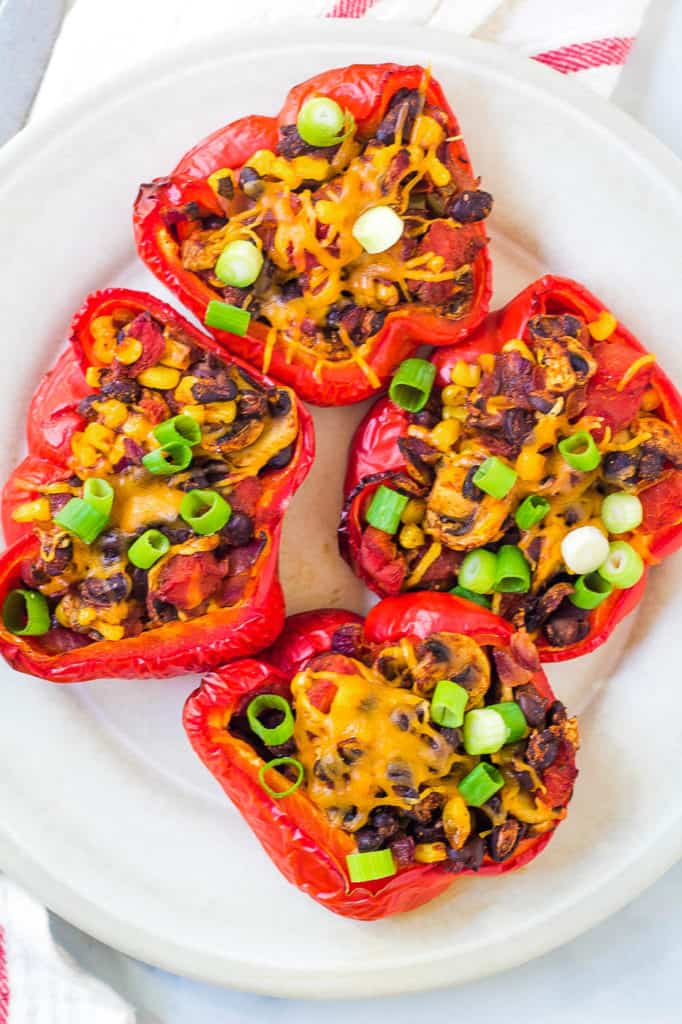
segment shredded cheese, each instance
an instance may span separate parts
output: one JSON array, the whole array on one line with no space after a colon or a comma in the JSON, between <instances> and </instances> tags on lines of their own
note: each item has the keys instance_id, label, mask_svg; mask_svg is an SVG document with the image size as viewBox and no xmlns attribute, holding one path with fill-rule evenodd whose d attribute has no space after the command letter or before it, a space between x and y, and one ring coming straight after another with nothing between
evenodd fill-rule
<instances>
[{"instance_id":1,"label":"shredded cheese","mask_svg":"<svg viewBox=\"0 0 682 1024\"><path fill-rule=\"evenodd\" d=\"M623 375L621 379L616 386L616 391L621 392L632 379L643 367L656 363L656 356L652 354L647 354L640 357L631 364Z\"/></svg>"}]
</instances>

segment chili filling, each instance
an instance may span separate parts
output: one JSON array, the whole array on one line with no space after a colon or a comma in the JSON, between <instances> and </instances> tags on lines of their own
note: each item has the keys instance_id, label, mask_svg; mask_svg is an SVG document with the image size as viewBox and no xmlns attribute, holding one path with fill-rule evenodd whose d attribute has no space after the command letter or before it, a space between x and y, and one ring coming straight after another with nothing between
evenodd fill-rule
<instances>
[{"instance_id":1,"label":"chili filling","mask_svg":"<svg viewBox=\"0 0 682 1024\"><path fill-rule=\"evenodd\" d=\"M513 855L520 841L550 831L565 815L576 775L577 725L559 701L551 702L529 681L540 666L536 650L523 631L513 636L509 650L480 644L470 636L441 630L422 640L404 638L397 642L371 644L364 638L362 625L350 623L335 630L331 652L315 656L293 678L290 688L249 694L227 724L232 735L249 743L264 762L271 762L281 776L279 790L299 782L308 797L325 815L331 826L354 836L358 854L390 849L397 870L414 863L440 863L454 872L479 869L484 862L503 862ZM467 734L469 713L513 707L522 727L488 754L468 754L474 742ZM463 728L438 724L435 692L443 679L463 690ZM267 733L278 728L284 717L281 707L264 710L256 721L248 719L266 692L276 693L275 702L286 700L293 717L293 732L285 743L269 747ZM484 771L497 779L494 793L476 792L470 782Z\"/></svg>"},{"instance_id":2,"label":"chili filling","mask_svg":"<svg viewBox=\"0 0 682 1024\"><path fill-rule=\"evenodd\" d=\"M467 582L461 577L465 556L474 551L490 552L500 561L500 552L512 548L528 582L516 581L517 592L507 592L493 580L479 588L479 601L556 649L576 644L589 634L591 607L585 607L584 588L598 586L598 594L588 593L587 604L605 599L609 585L571 562L565 542L582 527L592 527L610 542L619 541L636 563L641 558L639 577L619 584L626 589L640 580L644 565L656 560L649 548L657 529L682 521L682 438L666 419L661 394L651 382L653 358L609 340L618 323L607 312L591 323L576 315L547 313L530 317L522 338L509 339L498 352L483 353L474 362L454 361L449 384L434 388L424 409L405 416L405 430L396 440L406 469L363 479L349 496L342 524L342 546L351 520L357 512L361 534L358 551L350 556L371 585L384 594L417 589L447 590ZM393 534L367 523L372 494L381 483L407 500ZM639 523L620 530L606 514L605 497L623 494L638 496ZM498 480L486 483L485 475L492 465ZM618 384L610 382L616 365Z\"/></svg>"},{"instance_id":3,"label":"chili filling","mask_svg":"<svg viewBox=\"0 0 682 1024\"><path fill-rule=\"evenodd\" d=\"M385 116L370 137L362 133L350 118L347 134L336 146L315 147L302 140L295 123L280 127L278 148L257 150L240 170L218 169L207 178L222 216L196 202L165 211L166 226L180 249L181 265L208 285L219 300L247 309L253 318L269 327L263 358L263 371L268 372L274 346L283 346L289 362L297 349L304 349L315 358L316 372L324 362L355 361L375 388L381 383L365 358L388 313L397 312L407 303L457 319L469 312L475 290L471 263L486 240L476 225L490 213L492 197L479 189L456 154L449 114L425 99L428 77L425 73L421 89L401 89L392 97ZM354 237L353 228L361 214L372 207L389 207L402 218L402 237L387 249L373 255ZM262 252L263 265L254 282L245 288L231 285L216 274L216 265L230 242L250 241Z\"/></svg>"},{"instance_id":4,"label":"chili filling","mask_svg":"<svg viewBox=\"0 0 682 1024\"><path fill-rule=\"evenodd\" d=\"M90 349L86 381L94 390L77 406L84 426L70 437L69 475L38 486L35 499L15 507L11 517L17 523L31 523L40 545L38 557L21 565L22 584L47 598L51 629L33 639L37 647L50 652L91 642L132 637L172 620L185 621L239 603L268 540L260 526L266 474L284 468L293 457L299 428L297 409L288 388L264 388L241 368L198 346L180 325L158 321L149 313L122 306L89 322ZM112 496L111 507L95 539L84 536L68 517L69 503L75 498L87 501L93 479ZM177 471L159 470L158 456L168 455L168 423L191 434ZM151 532L157 547L135 556ZM199 514L216 505L221 515L202 521ZM195 491L193 510L183 500Z\"/></svg>"}]
</instances>

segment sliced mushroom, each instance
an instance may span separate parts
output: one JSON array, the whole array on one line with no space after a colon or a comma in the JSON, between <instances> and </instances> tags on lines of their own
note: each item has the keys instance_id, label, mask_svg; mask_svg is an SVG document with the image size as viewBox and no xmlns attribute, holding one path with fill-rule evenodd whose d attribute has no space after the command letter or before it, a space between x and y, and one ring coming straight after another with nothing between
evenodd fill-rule
<instances>
[{"instance_id":1,"label":"sliced mushroom","mask_svg":"<svg viewBox=\"0 0 682 1024\"><path fill-rule=\"evenodd\" d=\"M426 532L453 550L466 550L484 545L500 538L504 531L504 524L511 510L511 493L502 500L482 493L480 500L466 496L466 484L471 469L481 463L485 456L475 457L471 452L455 457L445 457L438 468L435 482L427 501L427 511L423 526Z\"/></svg>"},{"instance_id":2,"label":"sliced mushroom","mask_svg":"<svg viewBox=\"0 0 682 1024\"><path fill-rule=\"evenodd\" d=\"M294 443L298 432L298 414L293 401L286 414L275 418L269 417L264 420L250 419L246 422L260 425L260 430L252 443L242 447L230 456L230 465L241 473L247 472L254 476L279 453Z\"/></svg>"},{"instance_id":3,"label":"sliced mushroom","mask_svg":"<svg viewBox=\"0 0 682 1024\"><path fill-rule=\"evenodd\" d=\"M424 694L430 693L440 679L447 679L457 683L466 689L470 693L468 708L480 706L490 685L490 664L486 655L480 646L471 638L462 634L441 632L432 634L416 651L418 662L412 672L415 689Z\"/></svg>"}]
</instances>

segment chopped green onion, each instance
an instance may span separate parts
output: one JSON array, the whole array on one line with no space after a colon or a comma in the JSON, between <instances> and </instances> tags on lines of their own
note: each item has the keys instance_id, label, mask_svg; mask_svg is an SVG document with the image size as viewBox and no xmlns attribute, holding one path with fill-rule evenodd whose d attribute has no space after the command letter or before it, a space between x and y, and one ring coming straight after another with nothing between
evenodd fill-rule
<instances>
[{"instance_id":1,"label":"chopped green onion","mask_svg":"<svg viewBox=\"0 0 682 1024\"><path fill-rule=\"evenodd\" d=\"M16 589L9 592L5 598L2 610L3 621L6 629L14 635L25 636L40 636L48 632L50 628L50 612L46 598L39 592L26 589Z\"/></svg>"},{"instance_id":2,"label":"chopped green onion","mask_svg":"<svg viewBox=\"0 0 682 1024\"><path fill-rule=\"evenodd\" d=\"M185 445L191 447L199 443L201 439L201 428L194 418L186 414L180 414L158 424L153 431L154 436L162 447L177 444Z\"/></svg>"},{"instance_id":3,"label":"chopped green onion","mask_svg":"<svg viewBox=\"0 0 682 1024\"><path fill-rule=\"evenodd\" d=\"M545 498L534 494L527 496L517 509L515 515L515 521L518 528L525 531L530 529L544 519L550 509L550 504Z\"/></svg>"},{"instance_id":4,"label":"chopped green onion","mask_svg":"<svg viewBox=\"0 0 682 1024\"><path fill-rule=\"evenodd\" d=\"M366 513L367 522L377 529L390 534L395 534L400 524L401 515L409 500L408 496L399 493L381 484L375 492Z\"/></svg>"},{"instance_id":5,"label":"chopped green onion","mask_svg":"<svg viewBox=\"0 0 682 1024\"><path fill-rule=\"evenodd\" d=\"M612 534L621 534L635 529L641 524L643 517L643 509L641 501L637 495L622 493L613 493L603 499L600 515L606 529Z\"/></svg>"},{"instance_id":6,"label":"chopped green onion","mask_svg":"<svg viewBox=\"0 0 682 1024\"><path fill-rule=\"evenodd\" d=\"M426 404L430 396L436 372L436 366L427 360L417 358L411 358L402 362L393 377L389 390L389 396L392 402L407 411L415 413L421 411Z\"/></svg>"},{"instance_id":7,"label":"chopped green onion","mask_svg":"<svg viewBox=\"0 0 682 1024\"><path fill-rule=\"evenodd\" d=\"M208 304L204 318L204 324L209 327L229 332L242 338L247 332L251 317L248 311L236 306L215 300L211 300Z\"/></svg>"},{"instance_id":8,"label":"chopped green onion","mask_svg":"<svg viewBox=\"0 0 682 1024\"><path fill-rule=\"evenodd\" d=\"M338 144L343 138L348 119L346 113L340 105L332 99L327 97L315 97L306 101L301 107L298 115L296 124L298 132L303 141L314 147L330 147Z\"/></svg>"},{"instance_id":9,"label":"chopped green onion","mask_svg":"<svg viewBox=\"0 0 682 1024\"><path fill-rule=\"evenodd\" d=\"M259 774L259 780L262 787L273 799L281 799L290 795L300 786L304 778L304 767L300 761L292 757L283 757L273 759L260 767ZM274 770L284 765L294 767L297 772L297 779L284 790L280 791L272 789L266 781L265 776L269 770Z\"/></svg>"},{"instance_id":10,"label":"chopped green onion","mask_svg":"<svg viewBox=\"0 0 682 1024\"><path fill-rule=\"evenodd\" d=\"M397 213L389 206L375 206L367 210L358 217L352 228L352 234L367 253L372 254L380 253L389 249L399 240L403 233L404 223Z\"/></svg>"},{"instance_id":11,"label":"chopped green onion","mask_svg":"<svg viewBox=\"0 0 682 1024\"><path fill-rule=\"evenodd\" d=\"M86 544L91 544L104 529L108 520L108 516L88 502L75 496L61 509L54 516L54 521L71 533L77 536Z\"/></svg>"},{"instance_id":12,"label":"chopped green onion","mask_svg":"<svg viewBox=\"0 0 682 1024\"><path fill-rule=\"evenodd\" d=\"M459 585L457 585L448 592L451 594L457 596L470 602L485 608L491 608L491 600L485 596Z\"/></svg>"},{"instance_id":13,"label":"chopped green onion","mask_svg":"<svg viewBox=\"0 0 682 1024\"><path fill-rule=\"evenodd\" d=\"M241 239L230 242L220 255L215 266L215 275L227 285L240 288L248 287L255 282L261 271L263 264L263 257L260 248L251 241Z\"/></svg>"},{"instance_id":14,"label":"chopped green onion","mask_svg":"<svg viewBox=\"0 0 682 1024\"><path fill-rule=\"evenodd\" d=\"M463 734L465 750L468 754L475 755L489 754L500 750L507 740L508 730L506 722L498 712L489 708L471 710L465 715Z\"/></svg>"},{"instance_id":15,"label":"chopped green onion","mask_svg":"<svg viewBox=\"0 0 682 1024\"><path fill-rule=\"evenodd\" d=\"M558 442L558 449L567 464L573 468L584 472L588 472L595 469L601 462L601 455L589 431L579 431Z\"/></svg>"},{"instance_id":16,"label":"chopped green onion","mask_svg":"<svg viewBox=\"0 0 682 1024\"><path fill-rule=\"evenodd\" d=\"M114 498L114 491L112 486L105 480L100 478L92 477L85 481L83 492L83 500L103 514L108 518L112 509Z\"/></svg>"},{"instance_id":17,"label":"chopped green onion","mask_svg":"<svg viewBox=\"0 0 682 1024\"><path fill-rule=\"evenodd\" d=\"M524 593L529 590L531 577L529 564L520 549L513 545L504 545L498 550L494 590L499 593Z\"/></svg>"},{"instance_id":18,"label":"chopped green onion","mask_svg":"<svg viewBox=\"0 0 682 1024\"><path fill-rule=\"evenodd\" d=\"M170 540L157 529L149 529L136 539L128 550L128 559L135 566L142 569L148 569L167 553L170 548Z\"/></svg>"},{"instance_id":19,"label":"chopped green onion","mask_svg":"<svg viewBox=\"0 0 682 1024\"><path fill-rule=\"evenodd\" d=\"M468 806L480 807L484 804L497 792L504 786L504 777L496 767L485 762L481 762L457 784L458 791Z\"/></svg>"},{"instance_id":20,"label":"chopped green onion","mask_svg":"<svg viewBox=\"0 0 682 1024\"><path fill-rule=\"evenodd\" d=\"M608 540L602 532L594 526L589 525L570 530L561 541L561 554L568 571L579 575L587 574L596 570L605 560L609 551Z\"/></svg>"},{"instance_id":21,"label":"chopped green onion","mask_svg":"<svg viewBox=\"0 0 682 1024\"><path fill-rule=\"evenodd\" d=\"M172 475L188 468L192 460L192 450L187 444L172 443L151 451L142 457L142 463L153 475Z\"/></svg>"},{"instance_id":22,"label":"chopped green onion","mask_svg":"<svg viewBox=\"0 0 682 1024\"><path fill-rule=\"evenodd\" d=\"M489 456L477 469L472 479L474 484L490 496L500 499L505 497L513 487L517 478L517 474L515 470L495 456Z\"/></svg>"},{"instance_id":23,"label":"chopped green onion","mask_svg":"<svg viewBox=\"0 0 682 1024\"><path fill-rule=\"evenodd\" d=\"M465 555L458 572L458 583L460 587L478 594L486 594L493 592L497 570L497 556L493 553L484 549L477 549Z\"/></svg>"},{"instance_id":24,"label":"chopped green onion","mask_svg":"<svg viewBox=\"0 0 682 1024\"><path fill-rule=\"evenodd\" d=\"M290 739L294 731L294 720L291 707L287 700L280 695L269 693L257 695L249 704L247 708L247 718L251 729L267 746L278 746ZM270 710L280 712L283 716L282 720L277 726L267 727L260 720L259 716L264 712Z\"/></svg>"},{"instance_id":25,"label":"chopped green onion","mask_svg":"<svg viewBox=\"0 0 682 1024\"><path fill-rule=\"evenodd\" d=\"M610 543L608 554L605 560L598 570L599 575L618 589L627 589L635 585L640 579L644 571L644 565L641 557L631 545L623 541L618 541Z\"/></svg>"},{"instance_id":26,"label":"chopped green onion","mask_svg":"<svg viewBox=\"0 0 682 1024\"><path fill-rule=\"evenodd\" d=\"M351 882L356 883L368 882L395 875L397 870L391 849L384 849L375 851L348 854L346 858L349 875Z\"/></svg>"},{"instance_id":27,"label":"chopped green onion","mask_svg":"<svg viewBox=\"0 0 682 1024\"><path fill-rule=\"evenodd\" d=\"M462 725L464 718L464 714L469 697L468 691L460 685L450 680L440 680L437 684L431 700L431 719L437 724L450 728L455 728Z\"/></svg>"},{"instance_id":28,"label":"chopped green onion","mask_svg":"<svg viewBox=\"0 0 682 1024\"><path fill-rule=\"evenodd\" d=\"M203 535L210 535L218 532L226 525L231 517L232 509L229 503L216 491L193 489L186 493L182 500L180 508L180 517L197 533Z\"/></svg>"},{"instance_id":29,"label":"chopped green onion","mask_svg":"<svg viewBox=\"0 0 682 1024\"><path fill-rule=\"evenodd\" d=\"M507 734L506 743L514 743L521 739L525 735L527 728L527 722L519 704L513 701L507 701L491 705L489 705L489 709L497 712L503 719L507 728Z\"/></svg>"},{"instance_id":30,"label":"chopped green onion","mask_svg":"<svg viewBox=\"0 0 682 1024\"><path fill-rule=\"evenodd\" d=\"M600 576L598 572L593 572L580 576L574 583L575 590L573 594L569 595L569 599L574 606L584 609L594 609L610 596L614 589L612 584Z\"/></svg>"}]
</instances>

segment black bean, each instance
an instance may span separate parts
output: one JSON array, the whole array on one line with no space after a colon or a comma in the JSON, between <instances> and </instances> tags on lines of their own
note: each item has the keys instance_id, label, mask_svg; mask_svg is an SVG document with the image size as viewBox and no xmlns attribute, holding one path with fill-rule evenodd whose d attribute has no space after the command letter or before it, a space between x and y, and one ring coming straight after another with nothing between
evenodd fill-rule
<instances>
[{"instance_id":1,"label":"black bean","mask_svg":"<svg viewBox=\"0 0 682 1024\"><path fill-rule=\"evenodd\" d=\"M141 387L135 380L128 378L121 377L104 383L100 387L100 396L109 399L115 399L120 401L127 405L132 405L137 403L141 396Z\"/></svg>"},{"instance_id":2,"label":"black bean","mask_svg":"<svg viewBox=\"0 0 682 1024\"><path fill-rule=\"evenodd\" d=\"M346 765L354 765L363 755L364 751L355 738L351 737L342 741L337 744L337 752Z\"/></svg>"},{"instance_id":3,"label":"black bean","mask_svg":"<svg viewBox=\"0 0 682 1024\"><path fill-rule=\"evenodd\" d=\"M441 726L436 726L445 740L453 749L456 752L463 750L463 735L461 729L457 728L452 728Z\"/></svg>"},{"instance_id":4,"label":"black bean","mask_svg":"<svg viewBox=\"0 0 682 1024\"><path fill-rule=\"evenodd\" d=\"M418 89L401 88L395 94L390 101L387 112L377 129L375 136L376 140L382 145L390 145L394 142L397 124L402 120L402 138L406 140L410 138L415 118L421 112L423 105L423 98Z\"/></svg>"},{"instance_id":5,"label":"black bean","mask_svg":"<svg viewBox=\"0 0 682 1024\"><path fill-rule=\"evenodd\" d=\"M389 762L387 766L387 777L391 782L412 783L412 773L409 765L402 761L395 760Z\"/></svg>"},{"instance_id":6,"label":"black bean","mask_svg":"<svg viewBox=\"0 0 682 1024\"><path fill-rule=\"evenodd\" d=\"M436 792L431 792L421 799L411 810L411 815L415 817L419 823L424 825L432 823L434 818L438 815L442 808L444 803L444 797L440 794Z\"/></svg>"},{"instance_id":7,"label":"black bean","mask_svg":"<svg viewBox=\"0 0 682 1024\"><path fill-rule=\"evenodd\" d=\"M280 292L282 299L286 302L299 298L303 295L303 289L298 278L294 278L285 282L281 285Z\"/></svg>"},{"instance_id":8,"label":"black bean","mask_svg":"<svg viewBox=\"0 0 682 1024\"><path fill-rule=\"evenodd\" d=\"M145 603L148 592L148 575L147 571L134 566L131 570L132 583L130 595L133 599L141 603Z\"/></svg>"},{"instance_id":9,"label":"black bean","mask_svg":"<svg viewBox=\"0 0 682 1024\"><path fill-rule=\"evenodd\" d=\"M589 370L589 364L583 357L576 353L569 351L569 361L572 368L578 375L586 375Z\"/></svg>"},{"instance_id":10,"label":"black bean","mask_svg":"<svg viewBox=\"0 0 682 1024\"><path fill-rule=\"evenodd\" d=\"M534 790L534 783L530 772L523 770L515 770L515 769L510 772L517 780L521 789L529 792Z\"/></svg>"},{"instance_id":11,"label":"black bean","mask_svg":"<svg viewBox=\"0 0 682 1024\"><path fill-rule=\"evenodd\" d=\"M77 409L79 415L87 419L93 419L97 417L97 412L92 406L101 399L99 394L93 394L85 397L79 402Z\"/></svg>"},{"instance_id":12,"label":"black bean","mask_svg":"<svg viewBox=\"0 0 682 1024\"><path fill-rule=\"evenodd\" d=\"M178 545L186 543L193 535L191 529L184 527L171 527L163 525L159 527L160 532L165 535L172 545Z\"/></svg>"},{"instance_id":13,"label":"black bean","mask_svg":"<svg viewBox=\"0 0 682 1024\"><path fill-rule=\"evenodd\" d=\"M534 728L538 728L544 724L547 705L547 701L532 684L526 684L515 689L515 698L521 709L528 725Z\"/></svg>"},{"instance_id":14,"label":"black bean","mask_svg":"<svg viewBox=\"0 0 682 1024\"><path fill-rule=\"evenodd\" d=\"M387 807L378 807L370 814L372 826L381 836L383 841L392 837L400 830L400 812L397 810L394 811Z\"/></svg>"},{"instance_id":15,"label":"black bean","mask_svg":"<svg viewBox=\"0 0 682 1024\"><path fill-rule=\"evenodd\" d=\"M379 833L369 826L365 826L355 833L355 837L357 848L359 852L368 852L377 850L382 846L383 840Z\"/></svg>"},{"instance_id":16,"label":"black bean","mask_svg":"<svg viewBox=\"0 0 682 1024\"><path fill-rule=\"evenodd\" d=\"M529 404L536 410L542 413L548 412L552 408L553 402L539 395L530 394L528 397Z\"/></svg>"},{"instance_id":17,"label":"black bean","mask_svg":"<svg viewBox=\"0 0 682 1024\"><path fill-rule=\"evenodd\" d=\"M557 757L559 746L559 738L548 729L540 731L534 731L529 737L526 748L525 759L536 771L541 773L553 763Z\"/></svg>"},{"instance_id":18,"label":"black bean","mask_svg":"<svg viewBox=\"0 0 682 1024\"><path fill-rule=\"evenodd\" d=\"M390 713L390 718L393 723L400 731L407 732L410 725L410 716L404 711L399 709L395 709Z\"/></svg>"},{"instance_id":19,"label":"black bean","mask_svg":"<svg viewBox=\"0 0 682 1024\"><path fill-rule=\"evenodd\" d=\"M562 605L557 612L544 623L543 630L547 639L553 647L565 647L581 641L587 636L590 630L590 624L585 612L578 616Z\"/></svg>"},{"instance_id":20,"label":"black bean","mask_svg":"<svg viewBox=\"0 0 682 1024\"><path fill-rule=\"evenodd\" d=\"M417 843L428 843L445 842L445 834L442 822L431 826L418 824L413 827L412 834Z\"/></svg>"},{"instance_id":21,"label":"black bean","mask_svg":"<svg viewBox=\"0 0 682 1024\"><path fill-rule=\"evenodd\" d=\"M390 848L397 866L398 867L406 867L414 860L415 842L412 837L405 835L398 835L390 842Z\"/></svg>"},{"instance_id":22,"label":"black bean","mask_svg":"<svg viewBox=\"0 0 682 1024\"><path fill-rule=\"evenodd\" d=\"M406 800L417 800L419 796L418 790L415 788L406 784L397 784L392 786L392 790L393 794Z\"/></svg>"},{"instance_id":23,"label":"black bean","mask_svg":"<svg viewBox=\"0 0 682 1024\"><path fill-rule=\"evenodd\" d=\"M194 399L197 403L202 404L217 402L225 402L233 400L237 393L237 387L233 380L228 380L224 381L208 382L201 380L196 381L191 388L191 392Z\"/></svg>"},{"instance_id":24,"label":"black bean","mask_svg":"<svg viewBox=\"0 0 682 1024\"><path fill-rule=\"evenodd\" d=\"M432 429L439 421L439 416L429 410L425 409L420 412L416 413L410 415L410 422L428 429Z\"/></svg>"},{"instance_id":25,"label":"black bean","mask_svg":"<svg viewBox=\"0 0 682 1024\"><path fill-rule=\"evenodd\" d=\"M222 216L215 215L211 215L202 219L202 228L206 230L217 230L225 226L227 222L227 218Z\"/></svg>"},{"instance_id":26,"label":"black bean","mask_svg":"<svg viewBox=\"0 0 682 1024\"><path fill-rule=\"evenodd\" d=\"M274 418L278 418L289 413L292 406L292 400L289 393L284 390L271 389L267 397L270 415Z\"/></svg>"},{"instance_id":27,"label":"black bean","mask_svg":"<svg viewBox=\"0 0 682 1024\"><path fill-rule=\"evenodd\" d=\"M271 458L262 469L260 473L270 470L277 470L286 467L291 461L297 444L293 441L291 444L282 449Z\"/></svg>"},{"instance_id":28,"label":"black bean","mask_svg":"<svg viewBox=\"0 0 682 1024\"><path fill-rule=\"evenodd\" d=\"M524 827L516 818L509 818L504 822L494 828L488 837L488 846L490 855L493 860L499 862L506 860L513 854L524 832Z\"/></svg>"},{"instance_id":29,"label":"black bean","mask_svg":"<svg viewBox=\"0 0 682 1024\"><path fill-rule=\"evenodd\" d=\"M130 580L124 573L116 573L109 577L101 578L89 577L81 582L78 589L83 600L92 605L104 607L117 603L125 599L130 591Z\"/></svg>"},{"instance_id":30,"label":"black bean","mask_svg":"<svg viewBox=\"0 0 682 1024\"><path fill-rule=\"evenodd\" d=\"M547 714L547 720L550 725L557 725L561 724L567 720L567 714L566 709L562 702L557 700L549 707Z\"/></svg>"},{"instance_id":31,"label":"black bean","mask_svg":"<svg viewBox=\"0 0 682 1024\"><path fill-rule=\"evenodd\" d=\"M237 511L233 513L226 526L222 529L221 534L227 544L236 547L240 547L250 542L253 537L253 519L246 513Z\"/></svg>"},{"instance_id":32,"label":"black bean","mask_svg":"<svg viewBox=\"0 0 682 1024\"><path fill-rule=\"evenodd\" d=\"M119 530L111 529L100 535L99 541L102 560L105 565L109 565L117 561L121 558L125 547L125 543L123 535Z\"/></svg>"},{"instance_id":33,"label":"black bean","mask_svg":"<svg viewBox=\"0 0 682 1024\"><path fill-rule=\"evenodd\" d=\"M507 410L503 413L502 422L503 433L506 439L514 446L520 445L534 427L534 418L532 413L524 409L516 408Z\"/></svg>"},{"instance_id":34,"label":"black bean","mask_svg":"<svg viewBox=\"0 0 682 1024\"><path fill-rule=\"evenodd\" d=\"M637 472L637 459L635 455L629 452L612 451L606 454L602 462L604 476L606 480L622 484L628 484L632 483L636 480Z\"/></svg>"},{"instance_id":35,"label":"black bean","mask_svg":"<svg viewBox=\"0 0 682 1024\"><path fill-rule=\"evenodd\" d=\"M245 194L250 198L254 200L258 200L265 190L265 185L261 177L255 169L249 166L245 166L241 168L239 175L239 185Z\"/></svg>"},{"instance_id":36,"label":"black bean","mask_svg":"<svg viewBox=\"0 0 682 1024\"><path fill-rule=\"evenodd\" d=\"M465 870L479 871L485 856L485 844L483 839L477 834L473 834L466 841L461 848L457 850L449 847L447 851L450 870L457 872Z\"/></svg>"},{"instance_id":37,"label":"black bean","mask_svg":"<svg viewBox=\"0 0 682 1024\"><path fill-rule=\"evenodd\" d=\"M483 220L490 214L493 203L493 198L491 194L482 190L464 191L455 197L450 205L449 212L450 216L461 223L473 223Z\"/></svg>"}]
</instances>

